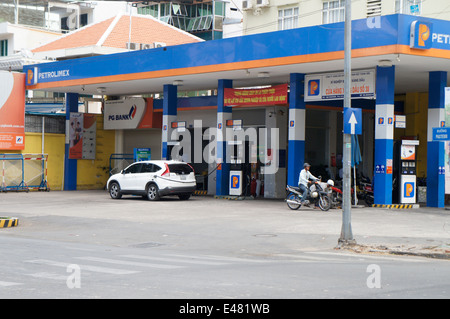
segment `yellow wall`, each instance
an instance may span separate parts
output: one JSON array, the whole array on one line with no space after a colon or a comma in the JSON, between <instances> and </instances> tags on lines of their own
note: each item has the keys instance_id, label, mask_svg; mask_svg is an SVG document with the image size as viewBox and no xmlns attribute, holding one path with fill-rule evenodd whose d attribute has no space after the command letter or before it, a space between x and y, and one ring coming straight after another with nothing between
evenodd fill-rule
<instances>
[{"instance_id":1,"label":"yellow wall","mask_svg":"<svg viewBox=\"0 0 450 319\"><path fill-rule=\"evenodd\" d=\"M417 92L413 93L408 93L403 97L404 103L404 115L406 115L406 129L395 129L395 134L394 138L397 140L401 139L403 136L414 137L419 140L419 145L417 149L417 177L426 177L427 165L427 129L428 107L428 93L422 93Z\"/></svg>"},{"instance_id":2,"label":"yellow wall","mask_svg":"<svg viewBox=\"0 0 450 319\"><path fill-rule=\"evenodd\" d=\"M109 176L109 158L115 149L115 131L103 131L103 116L98 114L97 121L97 135L96 156L96 160L77 160L77 189L81 190L90 189L103 189ZM45 134L44 138L45 142L44 149L44 153L48 154L47 177L48 185L51 191L59 190L63 190L64 168L65 138L65 134ZM4 151L0 150L0 153L17 154L40 154L42 151L42 142L41 133L25 133L25 149L22 151ZM28 169L25 165L25 182L30 178L26 175L35 176L39 166L36 161L38 168ZM20 172L12 171L11 174L20 175ZM22 166L18 162L17 165Z\"/></svg>"},{"instance_id":3,"label":"yellow wall","mask_svg":"<svg viewBox=\"0 0 450 319\"><path fill-rule=\"evenodd\" d=\"M44 147L44 153L48 154L47 175L48 187L52 190L61 190L63 179L63 169L65 145L65 135L61 134L53 134L47 133L44 137L45 144ZM42 137L41 133L25 133L25 149L22 151L0 151L0 153L15 154L42 154ZM29 171L25 165L25 181L29 180ZM35 170L30 174L36 175ZM30 163L26 163L27 166Z\"/></svg>"},{"instance_id":4,"label":"yellow wall","mask_svg":"<svg viewBox=\"0 0 450 319\"><path fill-rule=\"evenodd\" d=\"M107 130L103 130L103 115L97 115L97 129L96 160L77 160L77 190L94 189L103 189L109 176L109 160L110 156L115 150L115 131Z\"/></svg>"}]
</instances>

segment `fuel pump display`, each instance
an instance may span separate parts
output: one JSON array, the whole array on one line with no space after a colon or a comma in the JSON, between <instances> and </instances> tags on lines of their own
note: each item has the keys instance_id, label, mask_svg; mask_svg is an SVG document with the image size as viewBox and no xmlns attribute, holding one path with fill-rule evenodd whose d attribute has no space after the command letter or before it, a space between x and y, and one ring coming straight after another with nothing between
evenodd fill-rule
<instances>
[{"instance_id":1,"label":"fuel pump display","mask_svg":"<svg viewBox=\"0 0 450 319\"><path fill-rule=\"evenodd\" d=\"M398 196L399 203L404 204L416 204L416 189L417 185L416 166L416 146L419 145L419 141L415 140L401 140L403 141L398 141L395 150L396 154L396 158L394 171L395 177L397 181L397 185L394 185L394 191Z\"/></svg>"}]
</instances>

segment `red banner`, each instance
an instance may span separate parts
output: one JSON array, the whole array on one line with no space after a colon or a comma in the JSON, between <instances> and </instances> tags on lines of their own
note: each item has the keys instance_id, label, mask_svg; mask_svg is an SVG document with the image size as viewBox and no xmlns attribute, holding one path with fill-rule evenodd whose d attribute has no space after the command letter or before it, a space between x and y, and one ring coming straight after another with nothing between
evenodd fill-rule
<instances>
[{"instance_id":1,"label":"red banner","mask_svg":"<svg viewBox=\"0 0 450 319\"><path fill-rule=\"evenodd\" d=\"M287 97L288 87L287 83L282 85L274 86L266 88L258 89L238 89L224 88L224 106L244 106L267 105L283 105L288 103Z\"/></svg>"},{"instance_id":2,"label":"red banner","mask_svg":"<svg viewBox=\"0 0 450 319\"><path fill-rule=\"evenodd\" d=\"M24 137L25 139L25 74L0 71L0 150L23 150L25 147Z\"/></svg>"}]
</instances>

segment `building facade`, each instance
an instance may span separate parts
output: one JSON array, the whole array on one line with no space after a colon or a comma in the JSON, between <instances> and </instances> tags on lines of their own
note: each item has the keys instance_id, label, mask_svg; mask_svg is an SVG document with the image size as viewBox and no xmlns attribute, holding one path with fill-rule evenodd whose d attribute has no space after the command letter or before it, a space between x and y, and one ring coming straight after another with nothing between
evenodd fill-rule
<instances>
[{"instance_id":1,"label":"building facade","mask_svg":"<svg viewBox=\"0 0 450 319\"><path fill-rule=\"evenodd\" d=\"M243 34L252 34L268 32L340 22L344 22L345 0L302 0L298 1L286 0L243 0L243 7L244 19ZM450 20L450 11L448 7L448 1L444 0L436 0L432 1L420 0L360 0L356 1L352 1L352 20L369 18L383 15L398 14L403 14L447 20Z\"/></svg>"}]
</instances>

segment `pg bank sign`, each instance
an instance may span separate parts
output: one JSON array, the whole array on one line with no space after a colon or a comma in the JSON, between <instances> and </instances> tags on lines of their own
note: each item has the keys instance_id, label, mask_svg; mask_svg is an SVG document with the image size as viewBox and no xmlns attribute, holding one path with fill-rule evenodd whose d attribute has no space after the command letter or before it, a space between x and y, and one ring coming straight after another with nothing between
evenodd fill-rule
<instances>
[{"instance_id":1,"label":"pg bank sign","mask_svg":"<svg viewBox=\"0 0 450 319\"><path fill-rule=\"evenodd\" d=\"M414 49L420 49L425 50L433 48L433 44L436 44L436 46L450 46L450 34L440 33L433 31L433 23L429 22L419 21L414 21L411 25L410 43L410 47Z\"/></svg>"}]
</instances>

